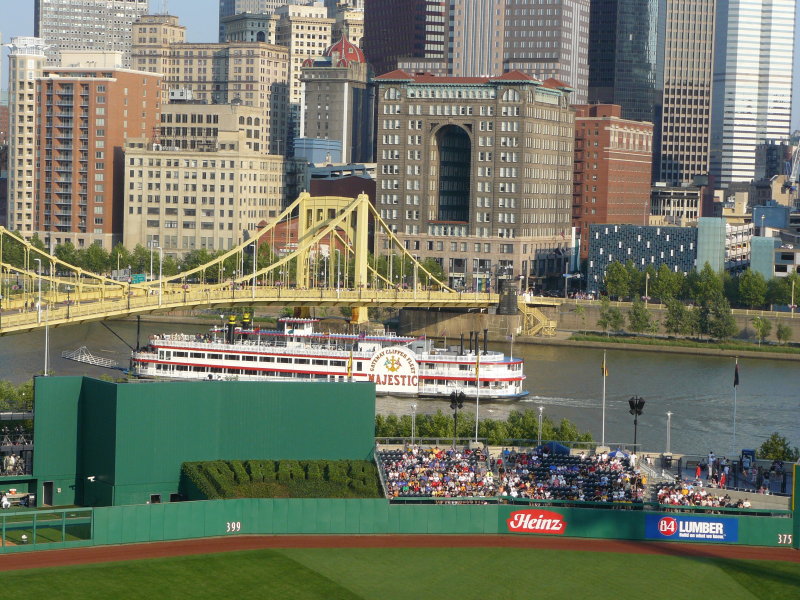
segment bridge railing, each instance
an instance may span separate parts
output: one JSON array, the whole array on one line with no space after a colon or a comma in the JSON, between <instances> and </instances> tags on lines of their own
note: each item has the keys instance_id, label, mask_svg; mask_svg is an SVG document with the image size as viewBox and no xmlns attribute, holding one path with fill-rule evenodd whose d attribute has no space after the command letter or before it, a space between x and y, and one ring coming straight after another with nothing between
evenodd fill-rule
<instances>
[{"instance_id":1,"label":"bridge railing","mask_svg":"<svg viewBox=\"0 0 800 600\"><path fill-rule=\"evenodd\" d=\"M34 306L9 309L4 306L0 316L0 330L34 327L101 318L117 317L143 312L201 306L263 304L267 303L292 305L351 306L428 306L432 304L446 306L483 307L497 303L497 294L470 292L450 292L434 290L392 290L368 288L354 289L341 289L319 288L306 289L277 286L253 286L234 288L201 288L197 285L188 287L174 286L161 290L155 289L147 295L137 290L128 295L99 297L96 292L87 297L82 295L79 300L49 304L40 311Z\"/></svg>"}]
</instances>

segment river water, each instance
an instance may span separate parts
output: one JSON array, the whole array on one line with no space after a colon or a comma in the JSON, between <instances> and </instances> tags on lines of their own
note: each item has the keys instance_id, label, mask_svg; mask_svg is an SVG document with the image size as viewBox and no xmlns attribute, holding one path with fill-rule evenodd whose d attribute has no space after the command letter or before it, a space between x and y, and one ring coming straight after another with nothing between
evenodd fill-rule
<instances>
[{"instance_id":1,"label":"river water","mask_svg":"<svg viewBox=\"0 0 800 600\"><path fill-rule=\"evenodd\" d=\"M665 451L667 431L667 412L671 410L671 451L680 453L730 455L732 447L734 360L729 358L668 354L609 349L607 357L609 375L606 381L606 443L632 443L634 433L633 418L628 412L628 399L635 394L647 401L638 426L638 441L648 450ZM513 354L524 359L529 397L514 402L481 402L480 417L503 418L512 410L537 409L541 404L546 415L556 420L566 417L600 441L602 426L602 350L514 343ZM774 431L787 437L792 445L800 445L800 363L766 359L740 359L740 384L737 389L736 448L755 448ZM86 325L57 328L50 331L50 371L59 375L116 375L114 371L62 359L61 350L72 350L85 345L95 355L116 360L126 368L131 349L98 322ZM0 378L19 383L42 371L44 358L44 332L0 337ZM206 332L211 325L177 325L142 322L142 343L151 333L178 332ZM379 396L376 409L383 414L411 414L412 400ZM136 324L130 320L108 324L128 344L135 345ZM417 400L417 413L432 413L439 409L450 415L449 400ZM474 404L470 403L462 412L463 418L475 418Z\"/></svg>"}]
</instances>

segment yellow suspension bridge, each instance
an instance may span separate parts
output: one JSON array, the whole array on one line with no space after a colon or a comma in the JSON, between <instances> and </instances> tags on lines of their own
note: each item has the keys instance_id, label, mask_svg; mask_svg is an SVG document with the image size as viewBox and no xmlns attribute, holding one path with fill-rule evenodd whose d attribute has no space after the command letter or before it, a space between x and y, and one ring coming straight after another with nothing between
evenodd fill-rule
<instances>
[{"instance_id":1,"label":"yellow suspension bridge","mask_svg":"<svg viewBox=\"0 0 800 600\"><path fill-rule=\"evenodd\" d=\"M119 281L90 272L63 261L0 227L0 335L56 326L176 310L200 308L271 306L290 306L301 312L311 307L350 307L354 323L364 323L370 307L483 309L498 304L499 294L456 291L437 279L400 242L363 193L356 198L313 197L305 192L255 235L204 265L173 275L139 283ZM556 325L534 307L521 303L525 334L553 334ZM258 250L263 244L275 248L275 240L288 231L293 232L291 250L273 258L267 266L259 267ZM245 274L243 267L225 279L224 261L234 258L244 266L244 254L253 248L253 268ZM374 266L383 258L388 266L382 273ZM318 269L323 255L327 257L325 271ZM336 269L330 256L337 252ZM370 249L374 260L369 264Z\"/></svg>"}]
</instances>

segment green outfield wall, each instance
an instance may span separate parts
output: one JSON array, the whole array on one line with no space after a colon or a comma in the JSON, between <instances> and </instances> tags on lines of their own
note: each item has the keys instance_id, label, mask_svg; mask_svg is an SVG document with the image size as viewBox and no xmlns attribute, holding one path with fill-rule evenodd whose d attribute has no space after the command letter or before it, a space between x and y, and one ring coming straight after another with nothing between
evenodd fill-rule
<instances>
[{"instance_id":1,"label":"green outfield wall","mask_svg":"<svg viewBox=\"0 0 800 600\"><path fill-rule=\"evenodd\" d=\"M659 522L701 523L693 529L724 533L729 538L724 540L673 538L674 541L780 547L792 546L793 519L789 517L704 515L686 515L643 510L539 507L499 505L391 504L385 500L333 499L239 499L143 505L117 506L49 512L50 522L41 516L40 526L46 528L48 537L43 537L43 548L68 547L86 545L107 545L255 534L496 534L561 536L565 537L668 541L653 534ZM13 531L30 526L31 513L0 513L0 531L11 531L7 539L18 540ZM509 521L538 526L551 526L560 521L564 527L555 531L534 533L526 530L509 530ZM61 526L66 532L72 524L75 534L60 544L51 542ZM11 552L35 549L34 545L9 544L2 547L2 551ZM532 517L527 519L514 518L515 513L530 511ZM86 536L88 515L85 511L91 512L91 536Z\"/></svg>"},{"instance_id":2,"label":"green outfield wall","mask_svg":"<svg viewBox=\"0 0 800 600\"><path fill-rule=\"evenodd\" d=\"M161 382L120 384L80 377L41 377L36 380L34 477L40 506L45 500L44 483L52 483L52 505L102 506L145 503L156 494L165 502L179 492L180 468L183 462L216 460L283 459L369 460L374 446L374 383L233 382Z\"/></svg>"}]
</instances>

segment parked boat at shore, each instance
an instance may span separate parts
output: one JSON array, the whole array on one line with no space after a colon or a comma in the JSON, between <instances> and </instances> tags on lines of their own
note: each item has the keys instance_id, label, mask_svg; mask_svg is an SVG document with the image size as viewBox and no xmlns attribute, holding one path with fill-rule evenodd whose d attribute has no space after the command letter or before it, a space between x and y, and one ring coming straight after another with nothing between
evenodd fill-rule
<instances>
[{"instance_id":1,"label":"parked boat at shore","mask_svg":"<svg viewBox=\"0 0 800 600\"><path fill-rule=\"evenodd\" d=\"M269 330L252 327L248 317L238 327L232 317L225 328L215 327L207 335L163 334L151 336L148 346L132 353L131 374L142 378L258 381L280 381L375 382L377 394L428 397L449 397L453 391L469 397L489 400L513 399L528 395L523 388L525 377L523 359L507 357L504 353L479 347L477 336L469 349L462 346L436 347L432 339L399 336L387 331L353 334L316 332L317 319L284 318L279 320L280 330Z\"/></svg>"}]
</instances>

